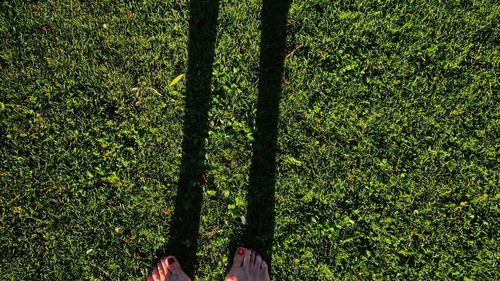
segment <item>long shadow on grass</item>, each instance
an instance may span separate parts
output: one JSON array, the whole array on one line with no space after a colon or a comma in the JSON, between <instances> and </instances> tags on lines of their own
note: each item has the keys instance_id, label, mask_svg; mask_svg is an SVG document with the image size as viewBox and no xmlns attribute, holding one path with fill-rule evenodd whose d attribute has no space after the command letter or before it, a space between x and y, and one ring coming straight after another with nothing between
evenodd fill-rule
<instances>
[{"instance_id":1,"label":"long shadow on grass","mask_svg":"<svg viewBox=\"0 0 500 281\"><path fill-rule=\"evenodd\" d=\"M178 189L167 248L160 256L166 253L176 256L181 263L185 272L192 277L195 271L197 243L202 201L202 188L205 169L205 140L208 134L208 121L209 99L211 90L212 68L213 63L219 0L191 0L189 9L190 13L188 53L187 91L184 121L182 150L183 154L180 170Z\"/></svg>"},{"instance_id":2,"label":"long shadow on grass","mask_svg":"<svg viewBox=\"0 0 500 281\"><path fill-rule=\"evenodd\" d=\"M264 0L262 10L262 27L260 53L260 70L255 139L253 145L253 156L250 174L250 179L247 197L248 201L247 219L248 223L245 232L244 239L248 246L259 252L271 266L272 249L275 220L275 186L277 138L280 94L284 65L286 42L287 16L291 0Z\"/></svg>"}]
</instances>

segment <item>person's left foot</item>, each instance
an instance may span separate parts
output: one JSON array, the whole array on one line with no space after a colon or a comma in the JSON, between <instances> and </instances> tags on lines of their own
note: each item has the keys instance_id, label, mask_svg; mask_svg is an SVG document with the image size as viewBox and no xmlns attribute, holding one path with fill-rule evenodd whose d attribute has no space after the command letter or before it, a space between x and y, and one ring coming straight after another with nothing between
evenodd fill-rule
<instances>
[{"instance_id":1,"label":"person's left foot","mask_svg":"<svg viewBox=\"0 0 500 281\"><path fill-rule=\"evenodd\" d=\"M267 263L263 260L261 256L254 251L253 250L240 247L235 254L233 260L233 264L231 268L229 273L227 274L226 281L270 281L270 278Z\"/></svg>"},{"instance_id":2,"label":"person's left foot","mask_svg":"<svg viewBox=\"0 0 500 281\"><path fill-rule=\"evenodd\" d=\"M147 281L191 281L191 279L185 274L176 258L172 256L168 256L161 259L158 263L153 270L151 274L147 279Z\"/></svg>"}]
</instances>

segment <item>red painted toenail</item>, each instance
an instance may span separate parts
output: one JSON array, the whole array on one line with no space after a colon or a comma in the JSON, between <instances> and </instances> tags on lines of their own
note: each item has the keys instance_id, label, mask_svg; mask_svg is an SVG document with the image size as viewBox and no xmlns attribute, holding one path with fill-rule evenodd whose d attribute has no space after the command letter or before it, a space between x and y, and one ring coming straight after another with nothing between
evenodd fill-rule
<instances>
[{"instance_id":1,"label":"red painted toenail","mask_svg":"<svg viewBox=\"0 0 500 281\"><path fill-rule=\"evenodd\" d=\"M173 257L169 257L168 260L168 264L170 264L170 265L175 263L175 259Z\"/></svg>"},{"instance_id":2,"label":"red painted toenail","mask_svg":"<svg viewBox=\"0 0 500 281\"><path fill-rule=\"evenodd\" d=\"M245 251L245 249L240 247L238 250L238 254L241 255L243 255Z\"/></svg>"}]
</instances>

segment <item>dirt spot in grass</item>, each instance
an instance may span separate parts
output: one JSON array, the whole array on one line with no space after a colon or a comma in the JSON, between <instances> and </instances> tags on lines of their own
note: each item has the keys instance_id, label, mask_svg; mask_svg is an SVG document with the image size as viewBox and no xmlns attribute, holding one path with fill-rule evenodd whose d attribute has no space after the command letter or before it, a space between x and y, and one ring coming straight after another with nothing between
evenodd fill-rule
<instances>
[{"instance_id":1,"label":"dirt spot in grass","mask_svg":"<svg viewBox=\"0 0 500 281\"><path fill-rule=\"evenodd\" d=\"M32 12L37 13L41 11L41 9L39 5L37 4L32 4L31 6L31 10Z\"/></svg>"},{"instance_id":2,"label":"dirt spot in grass","mask_svg":"<svg viewBox=\"0 0 500 281\"><path fill-rule=\"evenodd\" d=\"M42 32L46 34L50 32L51 30L51 28L47 25L46 25L42 27Z\"/></svg>"}]
</instances>

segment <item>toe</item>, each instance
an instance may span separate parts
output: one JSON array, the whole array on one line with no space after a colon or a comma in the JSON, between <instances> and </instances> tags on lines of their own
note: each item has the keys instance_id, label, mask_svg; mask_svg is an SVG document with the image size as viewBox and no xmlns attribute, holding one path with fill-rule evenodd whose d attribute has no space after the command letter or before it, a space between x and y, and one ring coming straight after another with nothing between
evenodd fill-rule
<instances>
[{"instance_id":1,"label":"toe","mask_svg":"<svg viewBox=\"0 0 500 281\"><path fill-rule=\"evenodd\" d=\"M262 270L267 272L268 270L268 265L263 259L261 267Z\"/></svg>"},{"instance_id":2,"label":"toe","mask_svg":"<svg viewBox=\"0 0 500 281\"><path fill-rule=\"evenodd\" d=\"M160 262L165 271L168 272L168 268L167 257L163 257Z\"/></svg>"},{"instance_id":3,"label":"toe","mask_svg":"<svg viewBox=\"0 0 500 281\"><path fill-rule=\"evenodd\" d=\"M251 255L250 264L252 266L256 265L255 264L257 253L256 251L252 251Z\"/></svg>"},{"instance_id":4,"label":"toe","mask_svg":"<svg viewBox=\"0 0 500 281\"><path fill-rule=\"evenodd\" d=\"M247 248L244 254L243 265L243 267L249 267L251 262L251 258L253 251L254 250L248 249Z\"/></svg>"},{"instance_id":5,"label":"toe","mask_svg":"<svg viewBox=\"0 0 500 281\"><path fill-rule=\"evenodd\" d=\"M256 253L255 264L255 268L259 269L259 270L261 269L262 261L263 261L261 256L257 254Z\"/></svg>"},{"instance_id":6,"label":"toe","mask_svg":"<svg viewBox=\"0 0 500 281\"><path fill-rule=\"evenodd\" d=\"M161 280L163 281L165 278L166 268L163 268L162 262L160 261L159 261L156 266L158 270L158 272L160 279Z\"/></svg>"},{"instance_id":7,"label":"toe","mask_svg":"<svg viewBox=\"0 0 500 281\"><path fill-rule=\"evenodd\" d=\"M262 261L261 270L264 275L265 276L266 276L268 281L269 277L268 265L264 260Z\"/></svg>"},{"instance_id":8,"label":"toe","mask_svg":"<svg viewBox=\"0 0 500 281\"><path fill-rule=\"evenodd\" d=\"M245 248L241 247L239 248L238 248L234 256L233 261L233 266L237 266L241 267L243 263L244 258L246 250Z\"/></svg>"},{"instance_id":9,"label":"toe","mask_svg":"<svg viewBox=\"0 0 500 281\"><path fill-rule=\"evenodd\" d=\"M181 275L183 272L181 267L180 264L175 257L171 256L169 256L168 258L167 256L166 262L169 270L175 275Z\"/></svg>"},{"instance_id":10,"label":"toe","mask_svg":"<svg viewBox=\"0 0 500 281\"><path fill-rule=\"evenodd\" d=\"M155 281L160 281L160 277L157 267L155 267L155 269L153 271L152 275L152 279Z\"/></svg>"},{"instance_id":11,"label":"toe","mask_svg":"<svg viewBox=\"0 0 500 281\"><path fill-rule=\"evenodd\" d=\"M167 259L165 256L163 259L162 257L161 263L163 268L165 272L165 274L162 280L166 280L165 281L169 280L169 278L172 273L169 269L168 271L168 266Z\"/></svg>"}]
</instances>

